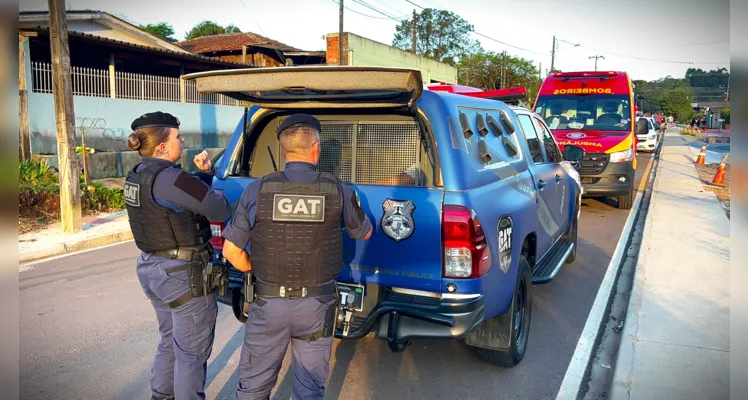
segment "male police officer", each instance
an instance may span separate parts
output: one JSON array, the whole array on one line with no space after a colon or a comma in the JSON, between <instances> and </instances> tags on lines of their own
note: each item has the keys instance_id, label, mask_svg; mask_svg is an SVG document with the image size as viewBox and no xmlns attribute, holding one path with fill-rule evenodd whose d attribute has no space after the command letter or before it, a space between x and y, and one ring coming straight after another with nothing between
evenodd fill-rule
<instances>
[{"instance_id":1,"label":"male police officer","mask_svg":"<svg viewBox=\"0 0 748 400\"><path fill-rule=\"evenodd\" d=\"M272 173L248 185L239 201L230 224L224 232L224 256L239 270L253 272L257 279L255 286L256 300L249 305L244 342L239 365L239 382L236 393L236 399L266 399L275 385L289 340L292 344L293 358L292 366L294 399L321 399L324 395L324 382L327 377L332 344L337 296L334 279L343 266L343 247L342 224L353 239L368 240L374 230L358 200L356 193L329 173L318 173L315 169L320 153L320 121L309 115L297 114L284 119L277 131L286 162L285 171ZM251 261L246 249L248 241L251 245Z\"/></svg>"},{"instance_id":2,"label":"male police officer","mask_svg":"<svg viewBox=\"0 0 748 400\"><path fill-rule=\"evenodd\" d=\"M230 207L223 196L211 190L210 181L215 171L205 151L194 158L194 162L202 172L195 175L187 173L176 163L181 157L183 139L178 130L179 120L168 113L155 112L143 115L131 124L133 131L128 140L130 148L139 152L143 159L127 176L124 191L130 224L136 245L142 252L137 263L137 274L143 290L155 309L161 336L152 368L151 385L153 399L204 399L207 364L212 348L217 312L216 297L209 279L211 271L204 270L209 267L211 229L208 220L223 221L230 215Z\"/></svg>"}]
</instances>

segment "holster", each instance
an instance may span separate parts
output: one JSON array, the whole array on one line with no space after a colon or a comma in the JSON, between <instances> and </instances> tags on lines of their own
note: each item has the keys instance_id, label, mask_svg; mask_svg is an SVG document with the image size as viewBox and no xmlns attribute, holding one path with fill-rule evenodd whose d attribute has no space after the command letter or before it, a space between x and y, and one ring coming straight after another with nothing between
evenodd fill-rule
<instances>
[{"instance_id":1,"label":"holster","mask_svg":"<svg viewBox=\"0 0 748 400\"><path fill-rule=\"evenodd\" d=\"M256 299L255 292L255 278L252 272L250 271L245 273L244 286L244 295L245 303L249 304L253 303Z\"/></svg>"},{"instance_id":2,"label":"holster","mask_svg":"<svg viewBox=\"0 0 748 400\"><path fill-rule=\"evenodd\" d=\"M219 295L225 296L228 291L228 274L227 267L218 265L205 261L195 261L183 265L166 269L167 273L175 272L185 270L188 272L190 291L181 296L168 304L170 308L175 308L196 297L201 297L210 294L217 289Z\"/></svg>"}]
</instances>

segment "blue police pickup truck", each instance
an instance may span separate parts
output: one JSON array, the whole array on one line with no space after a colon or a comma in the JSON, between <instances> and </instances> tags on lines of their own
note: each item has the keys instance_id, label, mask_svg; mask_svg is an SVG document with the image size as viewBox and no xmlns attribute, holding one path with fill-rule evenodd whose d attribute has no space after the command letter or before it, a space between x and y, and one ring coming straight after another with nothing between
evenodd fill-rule
<instances>
[{"instance_id":1,"label":"blue police pickup truck","mask_svg":"<svg viewBox=\"0 0 748 400\"><path fill-rule=\"evenodd\" d=\"M343 339L358 339L370 334L386 340L392 351L401 351L414 339L463 339L482 361L511 367L522 360L528 343L533 284L550 282L564 263L575 259L581 190L573 162L582 158L582 148L567 145L562 154L544 122L531 111L499 101L425 90L419 70L381 67L305 66L203 72L189 75L201 93L221 93L241 101L247 108L223 154L217 160L217 173L213 184L234 206L248 183L285 166L275 131L281 121L294 111L312 114L322 122L319 170L333 173L355 190L375 229L370 241L354 241L345 236L344 266L337 279L341 300L338 310L336 336ZM238 319L246 321L242 287L243 273L230 268L231 304ZM217 262L226 262L221 255L221 230L228 221L214 221L213 228Z\"/></svg>"}]
</instances>

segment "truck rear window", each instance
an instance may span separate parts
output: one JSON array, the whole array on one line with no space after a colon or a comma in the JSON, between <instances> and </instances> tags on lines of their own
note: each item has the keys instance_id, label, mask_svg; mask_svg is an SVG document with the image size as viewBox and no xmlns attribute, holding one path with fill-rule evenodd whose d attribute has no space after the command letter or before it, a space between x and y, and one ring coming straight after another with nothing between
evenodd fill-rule
<instances>
[{"instance_id":1,"label":"truck rear window","mask_svg":"<svg viewBox=\"0 0 748 400\"><path fill-rule=\"evenodd\" d=\"M564 95L540 96L535 111L543 118L551 130L596 130L607 131L603 134L624 135L632 130L630 98L626 95L583 95Z\"/></svg>"},{"instance_id":2,"label":"truck rear window","mask_svg":"<svg viewBox=\"0 0 748 400\"><path fill-rule=\"evenodd\" d=\"M346 183L405 186L434 186L436 179L434 160L428 149L433 147L426 144L415 121L399 117L389 120L385 117L377 118L344 115L346 116L319 116L322 128L320 133L321 153L318 167L318 171L331 173ZM255 143L246 145L254 147L249 168L244 167L234 168L235 172L249 169L249 176L260 177L272 171L272 163L268 154L268 147L270 147L280 169L285 163L273 127L278 126L272 122L261 134Z\"/></svg>"}]
</instances>

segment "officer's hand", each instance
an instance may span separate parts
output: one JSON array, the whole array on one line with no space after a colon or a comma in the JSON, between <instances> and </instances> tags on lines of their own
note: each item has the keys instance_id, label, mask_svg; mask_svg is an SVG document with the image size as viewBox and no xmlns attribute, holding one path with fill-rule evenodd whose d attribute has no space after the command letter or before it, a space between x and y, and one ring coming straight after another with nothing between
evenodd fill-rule
<instances>
[{"instance_id":1,"label":"officer's hand","mask_svg":"<svg viewBox=\"0 0 748 400\"><path fill-rule=\"evenodd\" d=\"M194 157L193 161L197 167L199 169L204 172L209 172L212 168L212 163L210 159L208 159L208 155L207 150L205 150Z\"/></svg>"}]
</instances>

